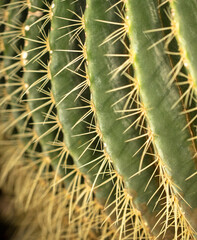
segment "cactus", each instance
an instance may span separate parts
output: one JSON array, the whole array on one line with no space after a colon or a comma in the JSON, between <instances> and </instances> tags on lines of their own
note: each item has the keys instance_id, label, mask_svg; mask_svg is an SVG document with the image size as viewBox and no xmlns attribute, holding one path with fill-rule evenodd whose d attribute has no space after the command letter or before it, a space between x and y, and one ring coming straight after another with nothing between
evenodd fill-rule
<instances>
[{"instance_id":1,"label":"cactus","mask_svg":"<svg viewBox=\"0 0 197 240\"><path fill-rule=\"evenodd\" d=\"M104 0L22 0L9 0L0 2L0 77L1 165L0 185L2 190L14 194L17 227L15 238L32 239L139 239L147 240L160 239L197 239L197 195L196 113L196 78L195 55L196 19L193 9L197 8L197 1L171 0L122 0L118 1ZM25 225L20 216L25 216Z\"/></svg>"}]
</instances>

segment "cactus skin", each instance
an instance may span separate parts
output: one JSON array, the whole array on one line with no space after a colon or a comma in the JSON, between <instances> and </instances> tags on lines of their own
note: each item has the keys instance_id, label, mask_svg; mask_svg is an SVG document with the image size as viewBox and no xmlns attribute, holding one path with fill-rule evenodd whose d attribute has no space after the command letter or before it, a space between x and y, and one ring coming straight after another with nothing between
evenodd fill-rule
<instances>
[{"instance_id":1,"label":"cactus skin","mask_svg":"<svg viewBox=\"0 0 197 240\"><path fill-rule=\"evenodd\" d=\"M22 35L16 42L19 46L21 56L26 53L27 64L19 65L25 71L15 71L21 78L21 85L12 87L12 70L5 69L19 56L9 45L5 38L1 53L3 65L2 71L8 78L8 84L1 78L0 92L2 113L0 113L5 141L1 143L10 146L2 156L4 173L0 180L0 185L4 182L11 169L15 167L30 168L34 172L31 187L24 195L26 210L31 208L37 188L36 184L42 185L49 196L49 207L44 216L48 225L40 229L46 238L54 231L56 235L51 235L52 239L141 239L145 240L162 239L187 239L192 240L197 238L197 227L196 210L197 206L196 173L196 136L195 129L196 107L196 98L191 96L192 104L185 104L184 89L179 81L179 72L175 74L171 61L173 57L169 51L165 51L163 39L167 39L163 19L159 14L158 3L170 5L172 12L173 26L177 27L173 33L177 40L180 50L179 54L188 65L186 72L194 81L192 86L196 95L195 59L195 44L190 44L191 37L196 36L196 30L186 27L191 21L189 11L197 3L181 0L171 1L145 0L123 0L115 3L109 0L64 1L56 0L52 1L26 0L23 6L28 15L21 13L26 26L36 23L25 32L24 43ZM48 85L41 87L43 83L37 83L38 78L45 75L40 71L46 70L40 62L45 63L49 80ZM16 112L12 95L15 90L14 99L19 103L19 107L25 105L31 111ZM38 26L46 33L48 45L44 46L38 39L43 35ZM17 156L12 144L14 138L22 152ZM70 154L69 160L55 148L59 144L66 155ZM118 26L123 27L122 37L109 34L118 32ZM40 58L37 54L44 47L47 53ZM129 64L127 71L123 67L125 55ZM44 6L44 2L52 6L47 11ZM6 165L6 156L10 156L10 165ZM10 18L5 18L3 24L10 23ZM46 201L46 193L39 199ZM61 135L56 137L56 126ZM132 95L132 90L136 87L136 95ZM49 119L55 115L56 123ZM18 1L12 0L8 8L12 8L12 3ZM51 184L57 186L51 191ZM43 21L35 21L44 16ZM53 92L43 98L48 91ZM27 158L40 160L33 162ZM30 87L25 89L24 82ZM57 176L62 184L58 185ZM14 15L15 9L9 12ZM49 229L53 221L53 229ZM26 138L27 133L32 137ZM142 113L143 118L138 121ZM57 202L57 216L55 208ZM21 100L21 91L24 96ZM76 57L81 57L78 62ZM49 161L45 160L46 154ZM76 32L79 26L80 32ZM20 123L24 128L20 129Z\"/></svg>"},{"instance_id":2,"label":"cactus skin","mask_svg":"<svg viewBox=\"0 0 197 240\"><path fill-rule=\"evenodd\" d=\"M190 138L188 129L182 130L187 124L185 116L179 114L182 110L181 103L172 109L173 104L179 99L178 90L172 85L169 90L167 87L169 78L166 77L170 71L170 64L167 55L163 54L162 45L158 45L147 53L147 50L150 45L150 41L147 41L145 36L141 35L148 29L158 29L162 26L158 26L159 20L155 22L156 16L156 1L144 1L137 4L135 1L128 1L128 15L131 16L129 34L132 41L131 46L134 50L134 65L136 69L136 76L140 85L140 91L146 110L147 118L154 135L154 140L157 151L163 160L170 178L176 189L178 197L180 198L180 203L183 208L188 219L196 231L196 222L195 218L197 193L195 190L195 179L190 179L191 181L185 181L186 178L192 174L195 168L195 163L191 160L194 154L191 143L186 140ZM153 43L162 38L159 32L151 35ZM194 215L192 215L189 208L181 199L184 198L187 203L192 207ZM147 15L140 15L140 11L136 12L140 8L146 10ZM135 49L141 49L143 45L143 51L135 51ZM151 67L153 75L148 74ZM139 19L141 20L139 25ZM151 18L151 13L153 17Z\"/></svg>"},{"instance_id":3,"label":"cactus skin","mask_svg":"<svg viewBox=\"0 0 197 240\"><path fill-rule=\"evenodd\" d=\"M152 229L157 220L156 215L159 211L159 209L153 213L152 212L158 199L158 195L155 195L154 199L146 207L146 204L159 187L156 179L152 180L145 192L146 185L154 171L154 167L150 167L145 171L131 179L129 178L139 170L139 162L141 151L135 155L136 152L140 149L144 142L144 139L138 139L133 142L127 142L128 139L138 137L138 131L133 128L129 131L122 134L129 125L136 120L135 115L133 118L117 120L122 115L118 111L122 110L124 106L124 102L121 102L113 107L113 104L126 95L127 95L130 90L128 88L113 92L107 92L130 84L129 80L119 74L115 77L111 79L110 72L120 66L123 62L122 58L118 58L112 59L105 57L106 52L111 54L124 51L123 45L120 43L112 44L109 42L100 46L105 38L109 36L114 31L110 24L107 26L93 19L100 19L111 22L118 22L118 17L113 14L113 11L109 12L106 19L105 13L111 5L104 2L89 0L91 1L87 1L88 7L86 11L86 20L85 25L87 44L87 49L88 71L90 78L90 87L98 121L106 146L106 150L110 156L118 173L123 177L127 191L132 197L134 205L138 210L142 211L140 215L149 223ZM142 168L146 168L152 160L151 157L145 159ZM95 45L100 47L95 49Z\"/></svg>"},{"instance_id":4,"label":"cactus skin","mask_svg":"<svg viewBox=\"0 0 197 240\"><path fill-rule=\"evenodd\" d=\"M71 4L68 0L66 4L58 0L55 0L53 8L52 29L49 36L50 44L50 66L52 90L54 98L57 103L57 107L59 119L62 125L62 129L64 134L64 142L78 170L76 174L80 173L84 178L84 180L90 187L85 186L84 190L86 193L83 199L92 199L95 193L96 199L95 205L99 208L101 208L104 213L109 215L109 222L113 219L115 219L115 213L111 211L114 209L115 194L113 188L113 184L109 174L98 174L98 172L105 168L107 172L109 170L103 166L102 161L104 162L103 152L96 149L96 142L100 140L95 132L90 130L88 134L84 134L91 125L92 116L84 119L84 121L80 121L79 120L85 115L91 106L85 105L78 96L78 95L81 90L78 86L83 84L84 79L80 77L74 72L75 68L72 65L69 67L72 71L64 69L64 66L72 62L73 58L77 57L76 50L77 45L70 41L72 34L67 34L74 29L71 28L61 29L62 25L61 17L65 17L64 22L73 17L73 11L79 8L78 4ZM88 98L89 94L87 90L81 94L84 99ZM93 192L93 188L93 183L96 188ZM77 121L80 122L73 128ZM107 209L103 211L104 205Z\"/></svg>"},{"instance_id":5,"label":"cactus skin","mask_svg":"<svg viewBox=\"0 0 197 240\"><path fill-rule=\"evenodd\" d=\"M55 147L51 143L55 142L57 132L55 130L58 128L53 124L48 124L47 120L45 125L44 123L46 117L43 113L47 114L49 110L52 103L51 101L51 97L44 93L45 90L48 93L49 84L43 84L44 80L47 81L47 72L43 65L47 65L48 58L47 53L47 43L44 42L43 31L47 36L47 33L49 26L46 25L44 30L42 27L45 20L40 18L42 18L44 14L41 10L39 13L38 9L45 9L46 5L41 1L37 3L35 1L31 1L31 8L29 8L29 16L25 22L25 26L27 30L25 32L25 46L22 52L25 57L24 61L26 62L24 68L23 81L27 86L25 91L27 96L27 101L29 102L29 106L32 117L34 123L38 123L33 127L37 135L40 143L42 148L42 151L46 153L46 158L49 158L53 167L64 174L66 172L61 168L57 169L59 161L58 152ZM34 56L38 56L36 60ZM46 85L43 88L42 85ZM38 81L43 79L43 81ZM41 19L42 21L38 21Z\"/></svg>"},{"instance_id":6,"label":"cactus skin","mask_svg":"<svg viewBox=\"0 0 197 240\"><path fill-rule=\"evenodd\" d=\"M188 2L181 0L183 1L171 1L171 9L173 16L173 18L175 26L174 25L175 34L177 38L179 43L180 51L184 51L180 54L183 54L184 60L183 58L183 63L188 67L191 77L194 86L193 87L195 90L195 96L197 93L197 70L195 66L197 56L196 55L197 48L196 41L196 33L195 28L197 21L197 16L196 18L195 10L197 10L197 5L196 1L192 1Z\"/></svg>"}]
</instances>

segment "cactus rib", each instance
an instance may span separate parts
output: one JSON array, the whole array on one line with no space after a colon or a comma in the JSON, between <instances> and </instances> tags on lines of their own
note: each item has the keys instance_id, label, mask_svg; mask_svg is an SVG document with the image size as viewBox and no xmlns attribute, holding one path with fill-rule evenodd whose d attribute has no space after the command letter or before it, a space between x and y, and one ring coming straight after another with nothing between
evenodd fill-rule
<instances>
[{"instance_id":1,"label":"cactus rib","mask_svg":"<svg viewBox=\"0 0 197 240\"><path fill-rule=\"evenodd\" d=\"M181 115L182 109L181 103L172 109L173 103L179 99L178 91L174 85L169 90L168 83L169 79L167 77L170 71L170 67L169 60L164 53L163 44L158 45L148 51L147 50L152 42L156 42L162 38L161 33L156 32L151 34L151 42L148 39L145 34L145 31L152 29L160 29L159 22L154 19L158 19L157 9L157 5L156 1L141 1L137 5L135 1L127 1L126 4L127 4L130 27L129 28L129 36L131 40L131 46L134 56L134 66L136 70L136 76L139 82L140 88L140 94L144 105L146 109L147 120L152 132L154 144L157 153L163 162L167 174L169 178L180 205L184 210L187 219L196 231L195 215L196 201L195 179L186 182L186 178L192 174L195 167L195 161L193 158L194 150L190 143L186 140L190 138L188 129L182 130L187 123L185 116ZM149 69L153 70L151 76ZM142 11L138 11L139 9L143 9L143 16ZM193 208L192 213L189 207Z\"/></svg>"},{"instance_id":2,"label":"cactus rib","mask_svg":"<svg viewBox=\"0 0 197 240\"><path fill-rule=\"evenodd\" d=\"M113 38L113 29L110 25L110 23L116 24L118 20L117 19L106 19L106 15L105 12L111 7L104 2L98 1L88 1L88 7L85 14L86 18L85 24L87 43L87 51L88 69L90 80L90 86L95 107L98 121L103 137L103 139L106 145L106 149L117 170L123 177L126 187L133 198L134 206L141 211L142 218L146 219L151 229L153 228L157 221L155 217L157 214L152 212L158 199L159 192L156 192L160 190L154 178L150 181L155 170L153 166L151 157L145 159L142 164L142 169L147 169L139 174L136 174L139 170L141 149L145 141L142 136L138 136L138 131L131 127L129 132L124 130L132 124L125 118L117 121L122 115L118 113L126 106L119 100L128 94L128 89L123 87L129 85L129 81L118 73L119 69L123 62L119 57L114 60L105 57L106 53L115 56L114 49L119 50L122 54L121 46L115 39L113 45L107 40ZM118 70L111 80L109 73L114 69L118 69ZM148 202L153 195L153 198L148 205L144 206L143 203ZM147 182L149 182L148 189L144 192ZM109 22L109 25L105 27L101 23L105 23ZM135 139L135 141L126 141L131 138ZM123 92L117 91L113 91L113 89L119 89ZM129 120L133 123L136 119L136 118ZM159 227L153 231L159 232ZM136 175L131 180L130 177L135 174ZM110 12L108 11L107 17L109 18ZM118 102L120 106L113 105ZM118 31L114 30L114 34ZM147 179L146 183L143 179ZM97 48L94 47L96 43ZM160 211L158 207L157 211ZM142 211L142 206L144 207Z\"/></svg>"}]
</instances>

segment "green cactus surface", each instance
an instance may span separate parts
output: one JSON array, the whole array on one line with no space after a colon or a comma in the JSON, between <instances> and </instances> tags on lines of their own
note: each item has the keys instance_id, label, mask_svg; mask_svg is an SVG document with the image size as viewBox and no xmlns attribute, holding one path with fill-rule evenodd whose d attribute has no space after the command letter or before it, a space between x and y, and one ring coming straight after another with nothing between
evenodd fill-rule
<instances>
[{"instance_id":1,"label":"green cactus surface","mask_svg":"<svg viewBox=\"0 0 197 240\"><path fill-rule=\"evenodd\" d=\"M39 0L1 0L0 6L0 189L5 196L11 196L10 205L11 211L7 211L6 217L15 229L12 239L53 240L158 240L197 240L197 130L197 69L196 65L197 47L197 0Z\"/></svg>"}]
</instances>

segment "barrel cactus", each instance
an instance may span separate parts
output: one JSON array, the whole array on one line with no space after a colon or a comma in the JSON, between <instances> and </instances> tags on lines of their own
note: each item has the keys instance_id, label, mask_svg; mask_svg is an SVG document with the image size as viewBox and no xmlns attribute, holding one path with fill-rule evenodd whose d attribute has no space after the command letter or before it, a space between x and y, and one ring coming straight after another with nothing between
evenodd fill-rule
<instances>
[{"instance_id":1,"label":"barrel cactus","mask_svg":"<svg viewBox=\"0 0 197 240\"><path fill-rule=\"evenodd\" d=\"M1 168L0 185L3 191L12 193L17 214L18 227L13 239L126 239L143 240L164 239L168 240L197 239L197 163L196 138L197 69L195 65L197 53L196 33L197 19L196 14L197 0L75 0L1 0L0 5L0 74Z\"/></svg>"}]
</instances>

